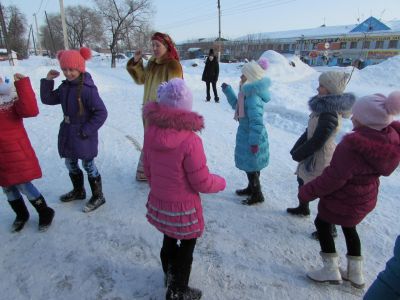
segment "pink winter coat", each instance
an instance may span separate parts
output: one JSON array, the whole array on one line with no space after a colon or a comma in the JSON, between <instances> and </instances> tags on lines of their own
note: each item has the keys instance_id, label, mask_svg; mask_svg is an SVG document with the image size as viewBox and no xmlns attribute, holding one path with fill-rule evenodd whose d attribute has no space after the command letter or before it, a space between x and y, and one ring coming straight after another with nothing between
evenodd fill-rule
<instances>
[{"instance_id":1,"label":"pink winter coat","mask_svg":"<svg viewBox=\"0 0 400 300\"><path fill-rule=\"evenodd\" d=\"M201 139L195 132L204 128L203 117L193 112L169 108L154 102L150 102L144 106L143 115L149 125L144 134L144 170L150 186L150 191L147 204L147 220L164 234L176 239L191 239L200 237L204 229L204 223L201 200L199 193L214 193L224 190L226 183L222 177L210 173L206 163L206 159Z\"/></svg>"},{"instance_id":2,"label":"pink winter coat","mask_svg":"<svg viewBox=\"0 0 400 300\"><path fill-rule=\"evenodd\" d=\"M23 118L32 117L36 116L39 112L34 92L31 86L29 78L25 77L15 82L18 98L10 102L1 104L0 107L0 186L6 187L18 184L29 182L42 176L40 165L31 144L23 124Z\"/></svg>"},{"instance_id":3,"label":"pink winter coat","mask_svg":"<svg viewBox=\"0 0 400 300\"><path fill-rule=\"evenodd\" d=\"M376 207L380 176L388 176L398 167L400 160L400 122L393 122L387 127L380 131L365 127L356 128L353 132L345 136L336 148L330 166L326 167L321 175L303 186L299 190L299 201L306 202L319 198L318 215L324 221L346 227L352 227L360 223L366 215Z\"/></svg>"}]
</instances>

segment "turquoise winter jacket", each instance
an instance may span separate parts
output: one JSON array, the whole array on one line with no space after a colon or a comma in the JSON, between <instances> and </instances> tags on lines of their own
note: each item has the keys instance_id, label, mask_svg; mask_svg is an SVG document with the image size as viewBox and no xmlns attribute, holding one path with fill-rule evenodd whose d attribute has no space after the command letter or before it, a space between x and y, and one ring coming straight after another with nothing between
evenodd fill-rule
<instances>
[{"instance_id":1,"label":"turquoise winter jacket","mask_svg":"<svg viewBox=\"0 0 400 300\"><path fill-rule=\"evenodd\" d=\"M239 119L239 125L236 136L235 155L235 163L236 167L243 171L250 172L260 171L268 165L269 159L269 145L267 132L263 122L264 104L270 100L269 88L271 84L270 79L266 77L255 82L245 83L242 87L242 91L245 97L244 106L245 116ZM227 86L223 91L226 96L229 103L235 111L236 108L237 98L231 86ZM251 151L251 145L258 145L258 151L255 155Z\"/></svg>"}]
</instances>

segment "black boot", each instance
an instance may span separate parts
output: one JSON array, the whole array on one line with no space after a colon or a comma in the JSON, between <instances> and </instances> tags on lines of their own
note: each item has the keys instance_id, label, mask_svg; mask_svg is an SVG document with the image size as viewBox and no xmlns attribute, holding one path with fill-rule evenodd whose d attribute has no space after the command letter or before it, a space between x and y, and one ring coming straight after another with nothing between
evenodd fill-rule
<instances>
[{"instance_id":1,"label":"black boot","mask_svg":"<svg viewBox=\"0 0 400 300\"><path fill-rule=\"evenodd\" d=\"M219 103L219 97L217 95L214 99L216 103Z\"/></svg>"},{"instance_id":2,"label":"black boot","mask_svg":"<svg viewBox=\"0 0 400 300\"><path fill-rule=\"evenodd\" d=\"M247 187L243 189L239 189L235 191L236 194L240 196L245 196L243 195L250 196L252 194L251 185L251 173L246 172L246 173L248 180L248 185Z\"/></svg>"},{"instance_id":3,"label":"black boot","mask_svg":"<svg viewBox=\"0 0 400 300\"><path fill-rule=\"evenodd\" d=\"M331 233L333 238L336 238L337 237L337 233L336 226L333 224L331 224ZM312 238L316 240L319 240L318 232L316 231L314 231L311 235Z\"/></svg>"},{"instance_id":4,"label":"black boot","mask_svg":"<svg viewBox=\"0 0 400 300\"><path fill-rule=\"evenodd\" d=\"M250 185L252 193L251 194L247 199L242 201L242 204L247 205L252 205L264 202L264 197L261 190L261 184L260 186L259 176L260 176L258 172L252 172L247 174L249 174Z\"/></svg>"},{"instance_id":5,"label":"black boot","mask_svg":"<svg viewBox=\"0 0 400 300\"><path fill-rule=\"evenodd\" d=\"M61 196L60 199L63 202L69 202L75 200L82 200L86 198L86 193L84 187L84 181L83 172L81 171L77 174L69 173L70 178L73 185L73 190Z\"/></svg>"},{"instance_id":6,"label":"black boot","mask_svg":"<svg viewBox=\"0 0 400 300\"><path fill-rule=\"evenodd\" d=\"M287 208L287 212L290 214L300 216L309 216L310 214L309 204L308 202L306 203L299 203L298 207L292 208Z\"/></svg>"},{"instance_id":7,"label":"black boot","mask_svg":"<svg viewBox=\"0 0 400 300\"><path fill-rule=\"evenodd\" d=\"M183 288L178 288L168 287L166 295L166 300L196 300L201 299L202 295L202 294L201 290L194 288L189 287Z\"/></svg>"},{"instance_id":8,"label":"black boot","mask_svg":"<svg viewBox=\"0 0 400 300\"><path fill-rule=\"evenodd\" d=\"M103 194L102 189L102 185L101 176L99 175L96 177L90 177L88 178L92 193L92 196L83 209L83 212L88 212L92 211L96 209L105 203L106 201Z\"/></svg>"},{"instance_id":9,"label":"black boot","mask_svg":"<svg viewBox=\"0 0 400 300\"><path fill-rule=\"evenodd\" d=\"M47 206L46 202L43 196L41 195L40 197L35 200L30 200L31 203L37 211L39 215L39 231L46 231L51 224L55 213L53 209Z\"/></svg>"},{"instance_id":10,"label":"black boot","mask_svg":"<svg viewBox=\"0 0 400 300\"><path fill-rule=\"evenodd\" d=\"M22 197L20 198L12 201L8 201L8 202L13 210L16 214L16 217L12 225L12 232L18 232L23 229L24 225L28 221L29 217L30 216L24 201Z\"/></svg>"}]
</instances>

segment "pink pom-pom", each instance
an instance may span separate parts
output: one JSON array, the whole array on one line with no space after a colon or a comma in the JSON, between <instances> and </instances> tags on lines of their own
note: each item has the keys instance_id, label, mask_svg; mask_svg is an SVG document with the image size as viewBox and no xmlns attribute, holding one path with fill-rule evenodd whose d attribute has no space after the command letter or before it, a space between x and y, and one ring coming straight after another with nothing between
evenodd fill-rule
<instances>
[{"instance_id":1,"label":"pink pom-pom","mask_svg":"<svg viewBox=\"0 0 400 300\"><path fill-rule=\"evenodd\" d=\"M81 47L79 51L81 56L85 59L83 60L89 60L92 56L91 50L90 49L86 47Z\"/></svg>"},{"instance_id":2,"label":"pink pom-pom","mask_svg":"<svg viewBox=\"0 0 400 300\"><path fill-rule=\"evenodd\" d=\"M400 91L395 91L391 93L390 93L388 97L385 102L385 107L387 111L390 115L396 115L400 114Z\"/></svg>"},{"instance_id":3,"label":"pink pom-pom","mask_svg":"<svg viewBox=\"0 0 400 300\"><path fill-rule=\"evenodd\" d=\"M258 62L258 63L261 67L262 69L267 70L269 66L269 61L265 58L260 58Z\"/></svg>"},{"instance_id":4,"label":"pink pom-pom","mask_svg":"<svg viewBox=\"0 0 400 300\"><path fill-rule=\"evenodd\" d=\"M61 50L57 52L56 56L58 60L60 60L62 55L63 55L64 51L65 50Z\"/></svg>"}]
</instances>

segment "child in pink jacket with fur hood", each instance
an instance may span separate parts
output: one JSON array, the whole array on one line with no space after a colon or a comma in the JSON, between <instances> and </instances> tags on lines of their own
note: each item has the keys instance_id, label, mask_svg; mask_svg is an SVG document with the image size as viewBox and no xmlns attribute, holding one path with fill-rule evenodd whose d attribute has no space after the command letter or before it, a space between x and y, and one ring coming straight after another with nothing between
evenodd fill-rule
<instances>
[{"instance_id":1,"label":"child in pink jacket with fur hood","mask_svg":"<svg viewBox=\"0 0 400 300\"><path fill-rule=\"evenodd\" d=\"M147 220L164 234L163 245L161 249L160 256L165 277L168 286L166 299L201 299L201 291L188 286L194 250L197 238L201 236L204 229L204 222L201 201L199 193L214 193L224 190L226 185L224 178L210 173L206 163L206 159L201 138L195 133L204 128L203 117L192 111L192 94L182 79L175 78L166 83L161 84L157 93L157 102L150 102L144 106L143 116L148 124L144 137L144 170L150 186L150 191L147 204Z\"/></svg>"}]
</instances>

